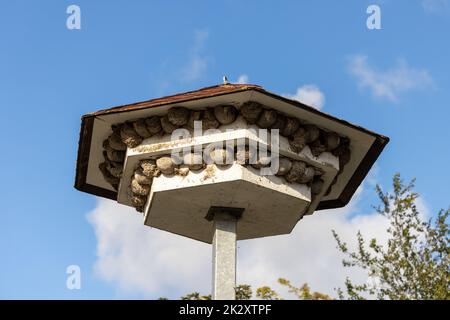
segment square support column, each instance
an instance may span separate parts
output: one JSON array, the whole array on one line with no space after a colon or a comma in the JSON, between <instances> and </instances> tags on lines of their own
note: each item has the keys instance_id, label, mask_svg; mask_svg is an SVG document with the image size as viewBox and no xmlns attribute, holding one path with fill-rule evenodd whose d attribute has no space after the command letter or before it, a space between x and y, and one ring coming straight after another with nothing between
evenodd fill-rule
<instances>
[{"instance_id":1,"label":"square support column","mask_svg":"<svg viewBox=\"0 0 450 320\"><path fill-rule=\"evenodd\" d=\"M212 247L213 271L212 273L213 277L212 300L235 300L236 274L236 229L238 217L231 207L229 213L225 207L215 211L213 217L214 225L214 233Z\"/></svg>"}]
</instances>

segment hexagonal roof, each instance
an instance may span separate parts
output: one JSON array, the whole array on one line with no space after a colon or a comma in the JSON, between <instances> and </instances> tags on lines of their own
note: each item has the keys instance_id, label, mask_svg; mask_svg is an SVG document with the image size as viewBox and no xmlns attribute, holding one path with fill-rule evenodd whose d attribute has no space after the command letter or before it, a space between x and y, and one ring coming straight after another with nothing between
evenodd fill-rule
<instances>
[{"instance_id":1,"label":"hexagonal roof","mask_svg":"<svg viewBox=\"0 0 450 320\"><path fill-rule=\"evenodd\" d=\"M388 142L389 138L330 115L300 102L270 92L257 85L245 84L224 84L204 88L197 90L135 103L119 106L90 113L82 116L75 181L75 189L102 197L117 200L117 192L99 182L96 176L98 168L95 164L102 146L102 142L111 132L111 125L121 121L132 120L139 117L146 116L150 113L158 113L178 104L191 105L222 102L226 101L243 102L250 100L257 100L270 106L274 106L284 112L300 115L313 123L350 137L355 137L355 147L352 151L355 155L340 177L337 186L329 196L323 198L316 210L335 208L345 206L349 201Z\"/></svg>"}]
</instances>

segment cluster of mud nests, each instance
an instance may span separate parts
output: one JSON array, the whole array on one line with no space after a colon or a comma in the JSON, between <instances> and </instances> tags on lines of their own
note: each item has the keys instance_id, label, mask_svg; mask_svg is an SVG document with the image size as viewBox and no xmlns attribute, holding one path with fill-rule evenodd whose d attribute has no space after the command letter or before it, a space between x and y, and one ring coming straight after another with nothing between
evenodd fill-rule
<instances>
[{"instance_id":1,"label":"cluster of mud nests","mask_svg":"<svg viewBox=\"0 0 450 320\"><path fill-rule=\"evenodd\" d=\"M219 105L201 110L191 110L181 107L170 108L165 116L154 116L112 125L112 133L103 143L104 153L104 161L99 166L105 180L117 190L120 182L127 148L134 148L140 145L143 140L157 135L161 136L172 133L175 129L182 128L190 130L194 129L194 121L202 121L202 130L215 129L233 123L240 114L248 123L264 129L278 129L281 135L288 138L292 151L299 153L308 145L313 156L317 157L324 152L330 152L339 159L339 174L350 159L350 140L335 133L323 129L296 118L286 116L257 102L249 101L241 105L239 109L232 105ZM168 175L176 174L187 175L190 170L202 170L206 167L204 156L197 154L188 154L180 161L173 161L170 156L162 156L157 159L144 160L137 169L132 180L130 191L130 200L138 210L142 210L149 192L153 178L162 173ZM301 161L292 160L287 158L280 158L280 164L277 175L282 176L289 182L307 184L312 188L313 195L320 193L323 185L322 172ZM250 165L259 168L270 165L270 157L255 159L257 153L247 149L243 154L237 154L236 150L214 150L209 156L215 164L220 165L225 158L232 156L242 165ZM331 185L327 192L331 190Z\"/></svg>"}]
</instances>

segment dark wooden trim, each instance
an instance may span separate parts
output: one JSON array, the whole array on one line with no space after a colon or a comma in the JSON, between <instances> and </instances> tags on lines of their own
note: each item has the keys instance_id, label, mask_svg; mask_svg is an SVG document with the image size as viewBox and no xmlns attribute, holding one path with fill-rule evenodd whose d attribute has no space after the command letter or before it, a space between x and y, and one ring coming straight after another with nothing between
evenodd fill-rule
<instances>
[{"instance_id":1,"label":"dark wooden trim","mask_svg":"<svg viewBox=\"0 0 450 320\"><path fill-rule=\"evenodd\" d=\"M117 199L117 192L115 191L110 190L106 189L100 187L85 183L80 189L77 188L78 190L98 196L112 200L116 201Z\"/></svg>"},{"instance_id":2,"label":"dark wooden trim","mask_svg":"<svg viewBox=\"0 0 450 320\"><path fill-rule=\"evenodd\" d=\"M378 137L374 142L357 168L344 189L341 193L338 199L325 201L321 201L316 209L317 210L321 210L344 207L348 204L355 192L366 176L388 142L389 142L389 138L385 137Z\"/></svg>"},{"instance_id":3,"label":"dark wooden trim","mask_svg":"<svg viewBox=\"0 0 450 320\"><path fill-rule=\"evenodd\" d=\"M83 117L81 123L77 161L75 181L75 188L78 190L102 197L114 200L118 199L117 198L117 192L106 189L86 183L87 174L90 152L93 129L94 121L95 117Z\"/></svg>"},{"instance_id":4,"label":"dark wooden trim","mask_svg":"<svg viewBox=\"0 0 450 320\"><path fill-rule=\"evenodd\" d=\"M82 117L81 122L81 126L79 136L78 150L75 181L75 189L81 190L82 186L86 183L86 179L89 159L90 149L93 129L94 117Z\"/></svg>"}]
</instances>

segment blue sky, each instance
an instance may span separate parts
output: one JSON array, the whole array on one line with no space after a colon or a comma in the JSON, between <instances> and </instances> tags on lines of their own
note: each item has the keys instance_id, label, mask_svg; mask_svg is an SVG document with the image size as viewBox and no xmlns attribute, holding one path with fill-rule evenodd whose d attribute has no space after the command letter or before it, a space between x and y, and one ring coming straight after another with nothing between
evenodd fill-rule
<instances>
[{"instance_id":1,"label":"blue sky","mask_svg":"<svg viewBox=\"0 0 450 320\"><path fill-rule=\"evenodd\" d=\"M5 1L0 4L0 103L3 121L0 127L3 155L0 159L2 185L0 185L2 222L0 226L0 298L24 298L99 299L156 297L157 293L129 289L112 275L108 278L96 270L98 237L86 215L98 206L98 200L73 188L78 137L81 115L95 110L217 84L225 73L232 82L242 78L278 94L295 95L307 87L324 97L322 110L390 137L391 141L371 175L379 184L388 185L394 172L401 172L405 178L417 177L417 188L431 213L448 206L450 191L447 166L450 161L448 124L450 117L450 69L449 58L450 4L447 0L346 1L345 6L336 1L172 1L170 5L165 1L55 1ZM73 263L82 268L82 290L67 290L65 268ZM381 9L382 30L367 30L367 6L377 3ZM66 9L71 3L81 7L81 30L68 30ZM363 191L360 212L367 212L375 200L370 183ZM166 287L163 294L176 296L181 289Z\"/></svg>"}]
</instances>

